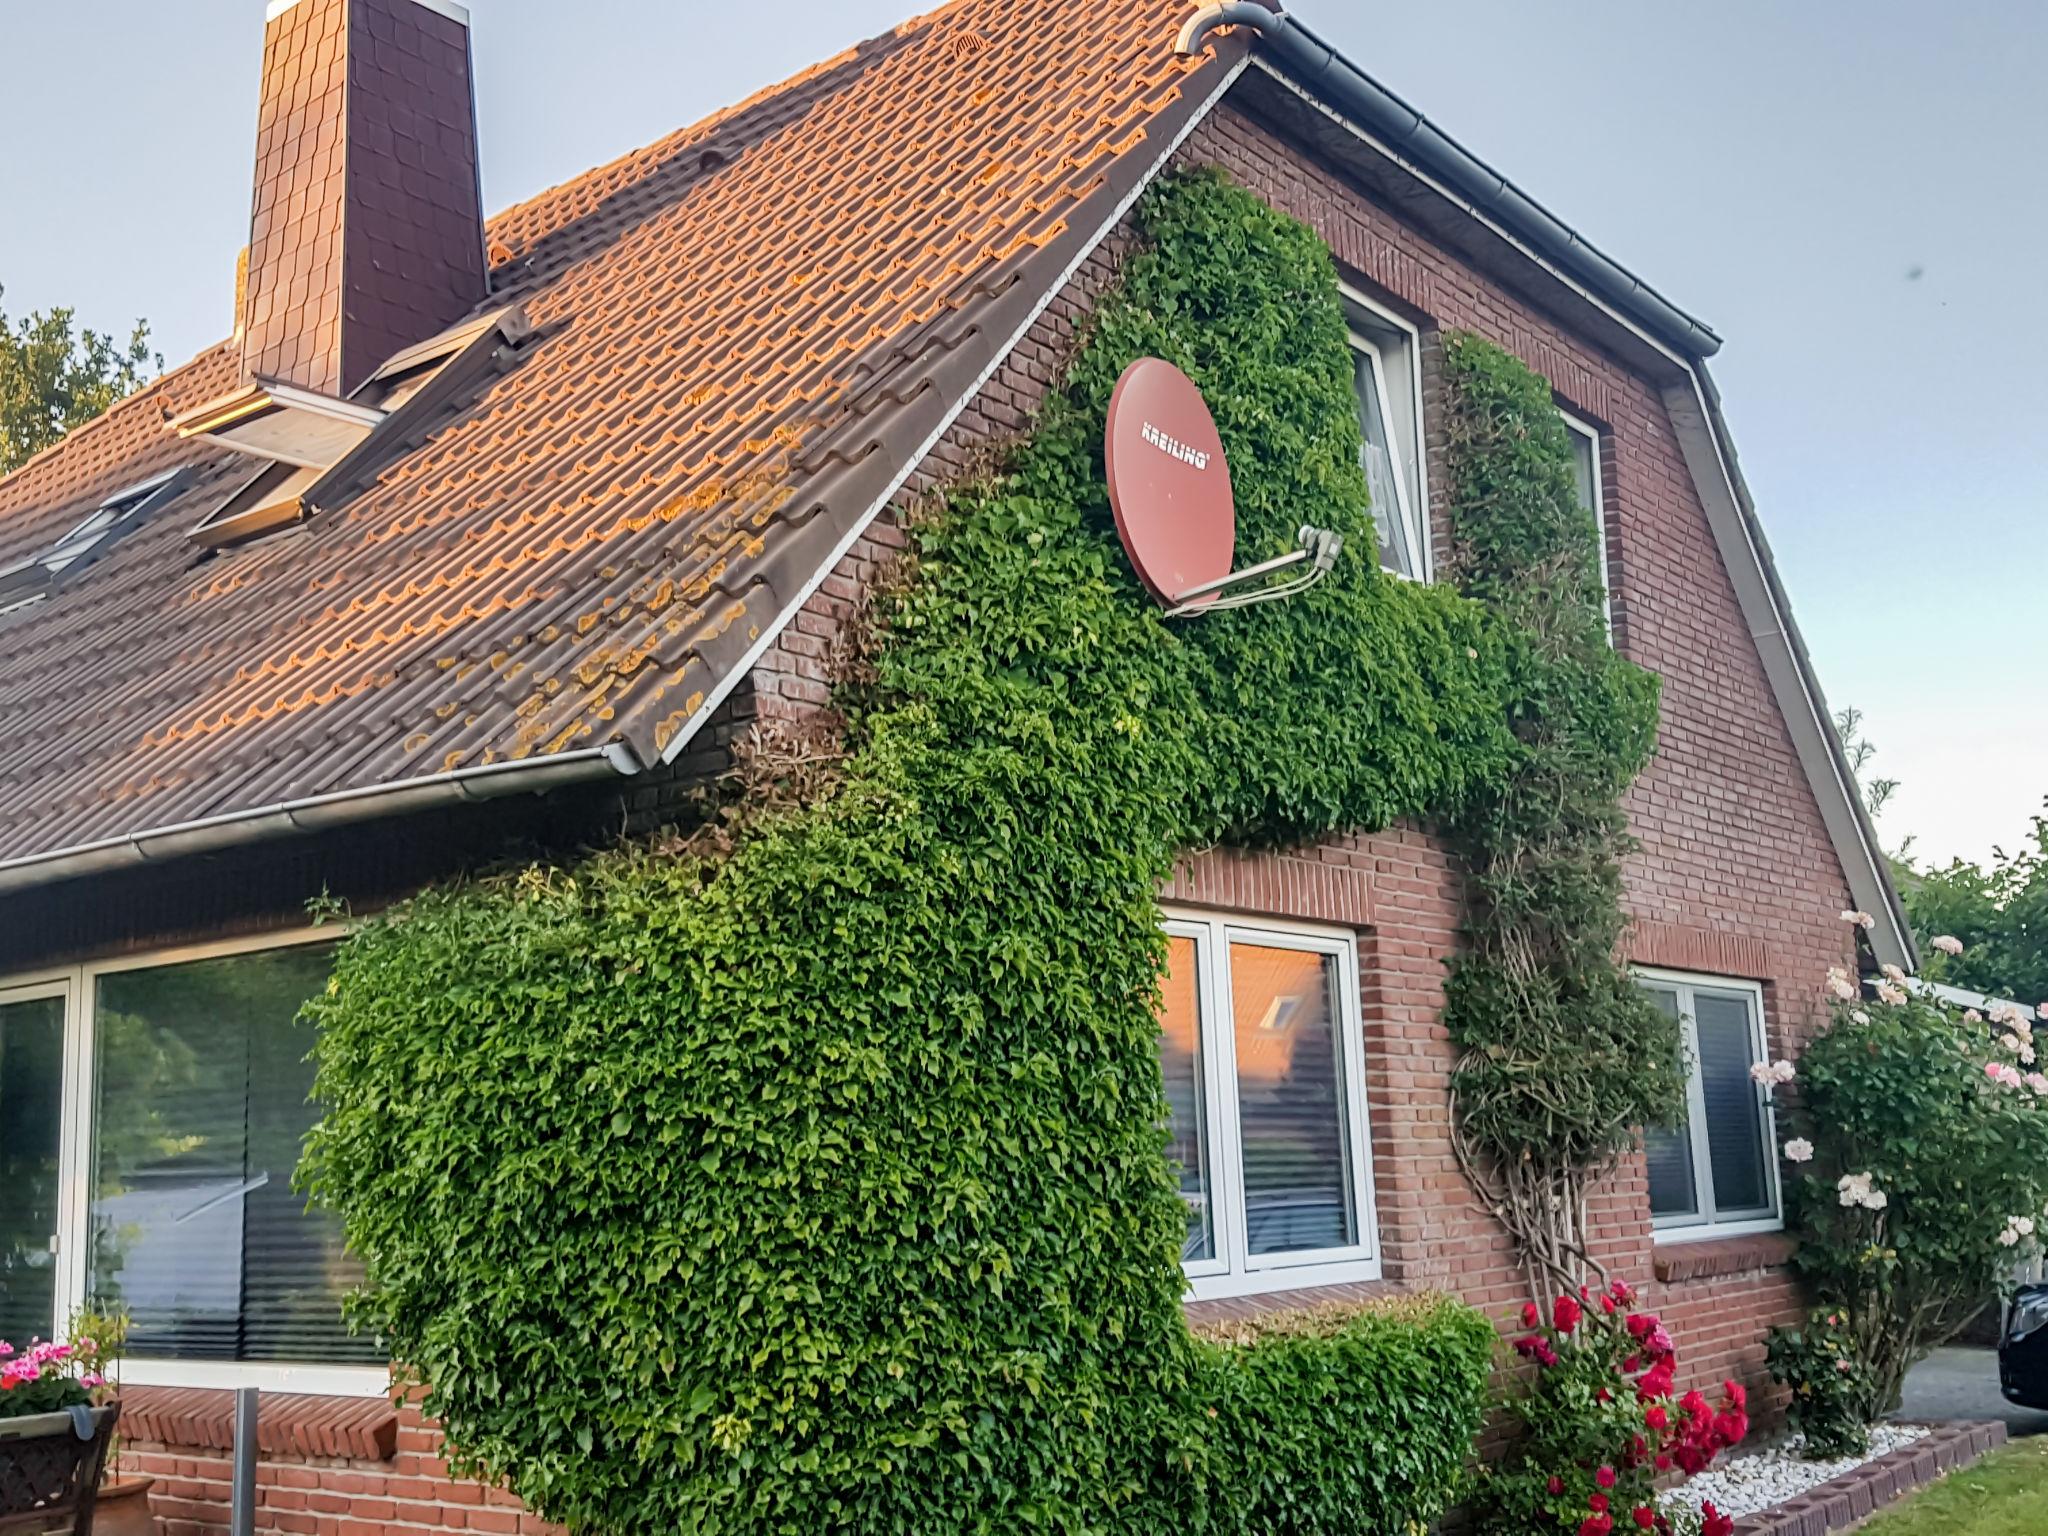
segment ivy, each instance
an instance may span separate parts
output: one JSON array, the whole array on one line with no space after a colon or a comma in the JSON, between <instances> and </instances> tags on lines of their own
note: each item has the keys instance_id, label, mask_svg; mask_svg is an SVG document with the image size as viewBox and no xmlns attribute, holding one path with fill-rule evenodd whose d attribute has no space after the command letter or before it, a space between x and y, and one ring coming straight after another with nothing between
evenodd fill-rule
<instances>
[{"instance_id":1,"label":"ivy","mask_svg":"<svg viewBox=\"0 0 2048 1536\"><path fill-rule=\"evenodd\" d=\"M818 794L757 805L719 849L620 847L575 864L428 892L356 929L314 1014L323 1120L308 1145L308 1187L339 1212L370 1279L354 1313L419 1374L456 1466L502 1478L541 1514L588 1532L1325 1532L1409 1529L1452 1498L1481 1412L1491 1330L1470 1309L1441 1301L1227 1343L1190 1339L1181 1311L1184 1210L1165 1158L1155 1007L1166 954L1156 896L1177 851L1222 842L1278 846L1409 817L1485 817L1532 755L1515 707L1542 651L1486 602L1377 570L1338 278L1314 233L1209 173L1159 182L1139 209L1145 240L1095 314L1065 384L1003 466L916 517L912 565L884 594L844 708L845 753ZM1150 353L1186 369L1213 404L1236 486L1240 563L1286 551L1305 519L1342 531L1346 549L1331 579L1292 601L1169 624L1139 589L1114 541L1099 448L1108 393L1127 362Z\"/></svg>"},{"instance_id":2,"label":"ivy","mask_svg":"<svg viewBox=\"0 0 2048 1536\"><path fill-rule=\"evenodd\" d=\"M1461 586L1507 620L1510 711L1519 751L1498 792L1469 801L1449 818L1453 839L1467 864L1467 947L1452 961L1445 1018L1462 1055L1452 1078L1457 1143L1467 1174L1518 1243L1532 1296L1573 1290L1600 1267L1588 1251L1587 1200L1591 1185L1634 1145L1638 1126L1675 1123L1682 1112L1684 1081L1677 1031L1641 994L1622 963L1621 859L1632 846L1618 799L1646 762L1656 740L1658 680L1614 652L1605 627L1595 525L1573 493L1568 438L1545 381L1504 352L1469 335L1446 339L1451 488Z\"/></svg>"}]
</instances>

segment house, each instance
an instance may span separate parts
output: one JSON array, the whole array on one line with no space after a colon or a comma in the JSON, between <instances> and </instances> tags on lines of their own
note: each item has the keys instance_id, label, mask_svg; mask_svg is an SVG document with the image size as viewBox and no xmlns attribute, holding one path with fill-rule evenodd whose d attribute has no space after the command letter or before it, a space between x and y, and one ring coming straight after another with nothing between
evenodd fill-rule
<instances>
[{"instance_id":1,"label":"house","mask_svg":"<svg viewBox=\"0 0 2048 1536\"><path fill-rule=\"evenodd\" d=\"M1602 1255L1644 1282L1704 1373L1758 1377L1765 1326L1793 1315L1769 1114L1746 1075L1821 1023L1823 973L1851 953L1837 910L1868 910L1875 958L1910 965L1909 932L1796 628L1706 370L1719 340L1290 18L1247 4L960 0L487 221L481 211L467 16L448 0L272 0L248 253L234 334L0 481L0 1138L6 1158L0 1335L50 1331L84 1298L118 1291L136 1317L126 1430L174 1533L222 1523L233 1385L264 1386L265 1530L516 1529L527 1518L507 1496L444 1476L432 1427L390 1408L380 1353L339 1320L353 1268L329 1216L303 1211L288 1178L313 1113L295 1012L323 983L332 934L305 914L324 895L362 912L517 849L556 851L673 819L754 724L807 719L830 701L828 652L875 572L904 543L902 508L1029 424L1081 320L1119 272L1136 197L1171 168L1214 165L1320 235L1344 274L1384 565L1426 583L1446 546L1442 333L1475 330L1548 377L1576 438L1580 493L1602 527L1615 646L1664 679L1661 750L1630 795L1629 959L1693 1044L1692 1116L1598 1198ZM1277 1006L1290 967L1326 976L1325 1053L1346 1083L1319 1138L1356 1162L1286 1209L1210 1200L1189 1248L1190 1312L1206 1317L1385 1288L1449 1288L1498 1314L1522 1296L1513 1252L1464 1187L1448 1142L1442 976L1460 921L1454 861L1426 828L1405 824L1283 852L1191 854L1162 893L1176 963L1165 993L1168 1073L1199 1094L1200 1031L1226 1027L1222 1000L1198 1010L1196 971L1237 933L1260 935L1251 992ZM1216 1166L1238 1168L1255 1127L1213 1125ZM1275 1269L1248 1256L1308 1247L1330 1257Z\"/></svg>"}]
</instances>

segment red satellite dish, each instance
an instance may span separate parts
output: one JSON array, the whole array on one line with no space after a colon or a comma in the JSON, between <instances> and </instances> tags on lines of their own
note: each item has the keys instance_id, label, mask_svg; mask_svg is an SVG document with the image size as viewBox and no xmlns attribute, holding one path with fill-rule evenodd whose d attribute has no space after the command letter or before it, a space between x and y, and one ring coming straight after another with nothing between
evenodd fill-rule
<instances>
[{"instance_id":1,"label":"red satellite dish","mask_svg":"<svg viewBox=\"0 0 2048 1536\"><path fill-rule=\"evenodd\" d=\"M1110 500L1119 537L1141 582L1162 605L1196 607L1213 602L1215 589L1183 601L1183 593L1228 578L1235 551L1234 505L1228 468L1213 417L1197 387L1176 366L1148 356L1130 363L1117 382L1108 409L1104 451Z\"/></svg>"}]
</instances>

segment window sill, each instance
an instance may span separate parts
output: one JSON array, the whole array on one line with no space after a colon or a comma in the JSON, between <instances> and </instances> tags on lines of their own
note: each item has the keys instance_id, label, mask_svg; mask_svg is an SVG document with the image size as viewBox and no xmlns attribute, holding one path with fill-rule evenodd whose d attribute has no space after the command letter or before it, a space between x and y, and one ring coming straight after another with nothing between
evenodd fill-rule
<instances>
[{"instance_id":1,"label":"window sill","mask_svg":"<svg viewBox=\"0 0 2048 1536\"><path fill-rule=\"evenodd\" d=\"M1670 1283L1783 1267L1789 1262L1797 1244L1794 1239L1781 1231L1658 1245L1653 1252L1653 1269L1658 1281Z\"/></svg>"},{"instance_id":2,"label":"window sill","mask_svg":"<svg viewBox=\"0 0 2048 1536\"><path fill-rule=\"evenodd\" d=\"M1380 1278L1261 1292L1238 1296L1184 1301L1183 1314L1190 1328L1201 1332L1278 1314L1334 1305L1357 1304L1400 1294L1402 1288Z\"/></svg>"},{"instance_id":3,"label":"window sill","mask_svg":"<svg viewBox=\"0 0 2048 1536\"><path fill-rule=\"evenodd\" d=\"M258 1449L266 1454L390 1461L397 1452L398 1413L389 1399L264 1392L259 1398ZM183 1449L232 1450L234 1442L235 1392L222 1388L126 1385L121 1391L120 1434L129 1442L150 1442Z\"/></svg>"}]
</instances>

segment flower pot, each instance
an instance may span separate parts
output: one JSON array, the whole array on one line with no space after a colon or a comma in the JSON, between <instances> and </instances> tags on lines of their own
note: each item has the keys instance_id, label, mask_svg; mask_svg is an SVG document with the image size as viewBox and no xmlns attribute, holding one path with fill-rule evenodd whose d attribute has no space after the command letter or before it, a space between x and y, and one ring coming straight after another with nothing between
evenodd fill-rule
<instances>
[{"instance_id":1,"label":"flower pot","mask_svg":"<svg viewBox=\"0 0 2048 1536\"><path fill-rule=\"evenodd\" d=\"M147 1495L155 1480L150 1475L102 1479L92 1528L93 1536L156 1536L158 1526Z\"/></svg>"},{"instance_id":2,"label":"flower pot","mask_svg":"<svg viewBox=\"0 0 2048 1536\"><path fill-rule=\"evenodd\" d=\"M89 1529L99 1477L118 1412L117 1405L88 1410L84 1417L89 1436L81 1440L73 1414L62 1412L0 1418L0 1530L63 1529L65 1517L84 1519L82 1529Z\"/></svg>"}]
</instances>

